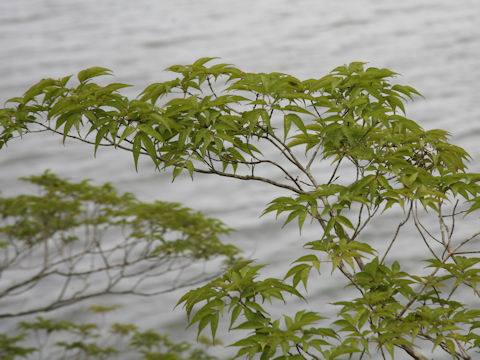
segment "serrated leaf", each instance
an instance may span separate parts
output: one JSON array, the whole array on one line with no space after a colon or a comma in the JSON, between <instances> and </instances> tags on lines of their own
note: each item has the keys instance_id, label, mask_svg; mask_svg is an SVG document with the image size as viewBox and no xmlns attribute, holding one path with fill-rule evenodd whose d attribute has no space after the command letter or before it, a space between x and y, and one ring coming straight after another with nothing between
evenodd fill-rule
<instances>
[{"instance_id":1,"label":"serrated leaf","mask_svg":"<svg viewBox=\"0 0 480 360\"><path fill-rule=\"evenodd\" d=\"M108 128L105 126L97 130L97 134L95 140L94 152L94 156L96 156L96 153L100 144L103 139L105 134L108 132Z\"/></svg>"},{"instance_id":2,"label":"serrated leaf","mask_svg":"<svg viewBox=\"0 0 480 360\"><path fill-rule=\"evenodd\" d=\"M100 76L103 75L111 75L112 71L110 69L102 67L92 67L87 69L86 69L79 72L77 77L80 82L82 83L94 77Z\"/></svg>"},{"instance_id":3,"label":"serrated leaf","mask_svg":"<svg viewBox=\"0 0 480 360\"><path fill-rule=\"evenodd\" d=\"M293 122L297 127L299 129L304 133L308 132L307 131L304 123L300 116L296 114L292 113L286 115L285 116L290 118L290 122Z\"/></svg>"},{"instance_id":4,"label":"serrated leaf","mask_svg":"<svg viewBox=\"0 0 480 360\"><path fill-rule=\"evenodd\" d=\"M341 215L337 215L335 220L342 224L354 230L355 228L354 226L349 219Z\"/></svg>"},{"instance_id":5,"label":"serrated leaf","mask_svg":"<svg viewBox=\"0 0 480 360\"><path fill-rule=\"evenodd\" d=\"M138 159L140 154L141 148L141 140L140 133L137 133L134 139L132 146L132 153L134 160L135 168L137 172L138 170Z\"/></svg>"},{"instance_id":6,"label":"serrated leaf","mask_svg":"<svg viewBox=\"0 0 480 360\"><path fill-rule=\"evenodd\" d=\"M217 312L215 312L211 317L210 323L212 336L212 339L215 339L216 332L218 327L219 317L219 313Z\"/></svg>"},{"instance_id":7,"label":"serrated leaf","mask_svg":"<svg viewBox=\"0 0 480 360\"><path fill-rule=\"evenodd\" d=\"M242 310L242 306L239 304L234 307L231 316L231 320L229 326L229 330L231 330L233 325L235 321L238 317Z\"/></svg>"},{"instance_id":8,"label":"serrated leaf","mask_svg":"<svg viewBox=\"0 0 480 360\"><path fill-rule=\"evenodd\" d=\"M286 279L291 276L307 268L311 267L310 265L301 263L303 264L298 264L291 268L287 273L284 278L285 279Z\"/></svg>"},{"instance_id":9,"label":"serrated leaf","mask_svg":"<svg viewBox=\"0 0 480 360\"><path fill-rule=\"evenodd\" d=\"M156 165L158 164L158 160L157 156L156 149L150 137L143 133L139 133L139 135L144 146L148 154L152 160L155 164Z\"/></svg>"}]
</instances>

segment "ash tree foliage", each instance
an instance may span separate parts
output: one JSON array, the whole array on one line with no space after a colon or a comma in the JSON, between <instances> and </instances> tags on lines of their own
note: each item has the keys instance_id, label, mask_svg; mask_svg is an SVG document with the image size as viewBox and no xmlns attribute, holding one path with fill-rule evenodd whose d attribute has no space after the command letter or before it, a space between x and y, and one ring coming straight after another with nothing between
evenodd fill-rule
<instances>
[{"instance_id":1,"label":"ash tree foliage","mask_svg":"<svg viewBox=\"0 0 480 360\"><path fill-rule=\"evenodd\" d=\"M241 339L231 345L237 348L236 358L283 359L354 359L406 357L416 359L446 356L455 359L472 359L479 356L480 336L479 288L478 231L467 235L460 225L464 219L475 226L480 202L479 174L469 173L466 164L470 156L461 148L448 142L449 133L440 129L425 130L406 116L404 102L420 94L412 87L393 83L395 73L386 69L370 68L358 62L338 67L322 78L303 80L281 73L247 73L227 64L210 65L212 58L202 58L190 65L175 65L168 69L178 75L174 80L151 84L133 100L121 95L120 90L128 85L116 83L101 85L94 82L97 76L110 74L110 69L95 67L81 71L76 78L44 79L33 86L21 97L10 99L0 114L0 148L16 138L34 132L50 132L91 144L95 152L103 146L131 152L136 166L141 155L149 158L157 170L171 169L174 178L184 171L191 176L200 173L262 182L284 190L285 194L266 205L264 214L272 213L284 219L285 223L296 221L300 230L306 221L318 225L317 237L303 244L308 253L292 262L278 278L262 278L262 265L246 260L235 263L220 277L186 293L177 303L186 309L190 325L214 337L220 331L240 332ZM321 311L300 309L295 313L276 316L272 310L293 297L303 299L312 281L330 276L331 272L341 274L345 282L338 287L351 286L352 297L335 299L338 315L333 319L324 318ZM401 214L388 234L381 234L383 247L374 247L367 234L375 231L375 224L389 214ZM415 251L423 260L413 266L393 260L397 249L414 235ZM219 330L221 316L227 319L228 328ZM406 227L414 228L415 234L401 234Z\"/></svg>"}]
</instances>

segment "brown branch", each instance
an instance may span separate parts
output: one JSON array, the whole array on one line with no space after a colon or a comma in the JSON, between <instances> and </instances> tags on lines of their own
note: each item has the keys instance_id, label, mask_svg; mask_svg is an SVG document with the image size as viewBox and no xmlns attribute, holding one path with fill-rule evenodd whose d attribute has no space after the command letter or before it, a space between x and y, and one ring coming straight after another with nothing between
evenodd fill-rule
<instances>
[{"instance_id":1,"label":"brown branch","mask_svg":"<svg viewBox=\"0 0 480 360\"><path fill-rule=\"evenodd\" d=\"M380 262L380 264L383 264L388 253L391 249L393 245L393 244L397 238L400 230L408 221L412 212L413 204L413 202L412 202L409 209L406 217L397 227L393 237Z\"/></svg>"}]
</instances>

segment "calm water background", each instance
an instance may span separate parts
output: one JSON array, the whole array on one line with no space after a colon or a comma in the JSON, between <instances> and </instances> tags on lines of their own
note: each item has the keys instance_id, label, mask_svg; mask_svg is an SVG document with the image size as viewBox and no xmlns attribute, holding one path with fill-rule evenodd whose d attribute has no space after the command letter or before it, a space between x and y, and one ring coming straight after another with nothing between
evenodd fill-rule
<instances>
[{"instance_id":1,"label":"calm water background","mask_svg":"<svg viewBox=\"0 0 480 360\"><path fill-rule=\"evenodd\" d=\"M473 157L472 170L480 170L480 2L476 0L415 0L393 1L356 0L328 1L245 0L236 2L215 0L194 1L190 0L0 0L0 102L23 93L33 82L45 77L61 77L91 66L105 66L115 71L115 81L136 84L127 94L136 94L148 84L171 78L163 69L176 63L190 63L202 56L217 56L247 71L289 73L301 78L320 77L338 65L354 61L363 61L377 67L386 67L403 75L397 81L416 87L425 97L407 105L407 115L426 128L442 128L451 131L455 143L465 148ZM15 179L48 169L73 179L92 178L97 183L110 181L123 191L133 192L142 200L158 199L181 202L219 218L238 231L230 239L261 262L271 264L267 271L273 273L300 254L302 242L315 239L314 229L308 229L301 240L294 226L282 231L272 216L258 218L266 202L283 193L264 185L200 176L193 182L183 178L172 184L170 174L154 173L147 162L135 173L130 155L102 150L93 160L92 148L70 141L64 148L57 137L29 136L0 152L0 187L5 195L17 194L27 189ZM160 298L137 301L124 312L125 320L133 320L184 336L182 310L171 311L179 292ZM314 286L312 304L328 302L336 293L334 281ZM395 221L394 214L380 223L371 234L373 242L379 243ZM399 259L417 258L417 247L407 235L406 244L397 249ZM478 227L478 218L472 218L467 233Z\"/></svg>"}]
</instances>

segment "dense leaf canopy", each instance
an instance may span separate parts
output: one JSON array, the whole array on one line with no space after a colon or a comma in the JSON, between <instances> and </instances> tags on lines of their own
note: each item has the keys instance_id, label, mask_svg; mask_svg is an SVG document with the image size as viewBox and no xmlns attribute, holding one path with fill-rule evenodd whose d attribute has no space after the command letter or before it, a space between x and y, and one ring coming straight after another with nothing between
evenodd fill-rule
<instances>
[{"instance_id":1,"label":"dense leaf canopy","mask_svg":"<svg viewBox=\"0 0 480 360\"><path fill-rule=\"evenodd\" d=\"M229 313L229 329L251 332L233 345L239 348L237 357L268 359L347 359L394 355L396 349L415 359L426 359L425 352L444 352L455 359L471 359L480 347L480 311L463 300L464 289L479 302L478 233L457 236L456 221L480 208L480 175L468 172L466 163L470 156L463 149L450 143L448 133L439 129L425 130L406 116L405 101L420 94L411 87L393 83L394 71L369 67L358 62L338 67L322 78L303 80L281 73L247 73L227 64L209 65L213 58L202 58L190 65L176 65L168 68L179 77L169 81L151 84L132 101L119 91L128 85L116 83L101 86L93 81L98 76L110 74L110 70L96 67L80 71L75 82L70 76L57 80L44 78L23 95L8 101L8 106L0 110L0 148L16 137L29 133L48 131L91 144L95 152L101 147L111 147L131 152L136 167L140 155L150 158L156 169L171 169L174 178L185 170L193 178L196 172L263 182L288 191L285 195L271 201L263 212L286 215L285 224L296 219L300 230L307 219L318 224L322 234L304 245L310 253L298 259L287 269L284 277L259 280L261 266L248 261L239 262L217 279L184 295L178 303L185 306L191 324L198 324L199 333L208 326L214 338L218 330L220 314ZM286 294L303 298L299 284L307 288L312 269L319 271L322 262L330 262L332 271L340 271L345 277L345 284L355 288L356 298L337 300L338 318L331 321L314 312L304 310L277 318L266 308L278 300L285 301ZM403 241L400 230L409 223L417 230L418 251L423 251L428 265L421 264L412 272L407 272L402 263L390 260L394 244ZM402 211L403 215L386 240L387 246L381 255L363 235L372 223L387 211ZM319 171L326 161L331 172Z\"/></svg>"}]
</instances>

